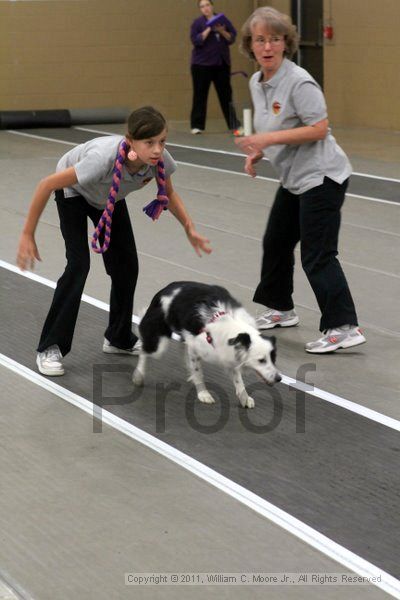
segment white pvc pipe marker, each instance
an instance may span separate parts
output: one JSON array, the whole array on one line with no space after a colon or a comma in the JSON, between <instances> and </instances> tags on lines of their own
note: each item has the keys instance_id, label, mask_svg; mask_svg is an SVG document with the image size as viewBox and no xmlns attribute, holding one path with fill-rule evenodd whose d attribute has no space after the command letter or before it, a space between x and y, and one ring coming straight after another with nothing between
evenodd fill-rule
<instances>
[{"instance_id":1,"label":"white pvc pipe marker","mask_svg":"<svg viewBox=\"0 0 400 600\"><path fill-rule=\"evenodd\" d=\"M244 109L243 110L243 124L244 134L245 136L253 134L252 133L252 110L248 108Z\"/></svg>"}]
</instances>

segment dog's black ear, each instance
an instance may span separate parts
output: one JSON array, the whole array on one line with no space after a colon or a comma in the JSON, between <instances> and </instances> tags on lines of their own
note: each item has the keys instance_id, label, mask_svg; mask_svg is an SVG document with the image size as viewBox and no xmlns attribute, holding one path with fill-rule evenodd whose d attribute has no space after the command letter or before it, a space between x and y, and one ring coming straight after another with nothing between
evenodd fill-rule
<instances>
[{"instance_id":1,"label":"dog's black ear","mask_svg":"<svg viewBox=\"0 0 400 600\"><path fill-rule=\"evenodd\" d=\"M270 341L273 347L272 351L271 352L271 359L274 365L276 362L276 358L277 354L276 347L276 337L274 336L270 336L265 338L263 338Z\"/></svg>"},{"instance_id":2,"label":"dog's black ear","mask_svg":"<svg viewBox=\"0 0 400 600\"><path fill-rule=\"evenodd\" d=\"M251 339L249 334L247 333L240 333L234 338L230 338L228 341L228 345L235 346L241 346L248 350L251 344Z\"/></svg>"},{"instance_id":3,"label":"dog's black ear","mask_svg":"<svg viewBox=\"0 0 400 600\"><path fill-rule=\"evenodd\" d=\"M275 347L274 348L271 352L271 360L274 365L276 364L276 361L277 355Z\"/></svg>"}]
</instances>

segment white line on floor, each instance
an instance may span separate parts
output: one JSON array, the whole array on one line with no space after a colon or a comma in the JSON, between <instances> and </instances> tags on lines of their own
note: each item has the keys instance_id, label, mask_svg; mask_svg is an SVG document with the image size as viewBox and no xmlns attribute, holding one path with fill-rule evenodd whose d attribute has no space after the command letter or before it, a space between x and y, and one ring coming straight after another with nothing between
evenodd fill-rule
<instances>
[{"instance_id":1,"label":"white line on floor","mask_svg":"<svg viewBox=\"0 0 400 600\"><path fill-rule=\"evenodd\" d=\"M187 149L206 152L210 152L240 157L244 158L246 155L242 153L223 150L213 148L209 147L201 147L181 144L173 142L167 142L167 145L174 146ZM391 182L400 183L400 179L393 178L381 176L358 172L353 172L354 175ZM113 135L113 132L95 129L76 126L77 127L72 127L75 129L92 133L99 133L105 135ZM268 159L264 158L265 162L270 162Z\"/></svg>"},{"instance_id":2,"label":"white line on floor","mask_svg":"<svg viewBox=\"0 0 400 600\"><path fill-rule=\"evenodd\" d=\"M11 589L11 588L0 580L0 600L18 600L18 598Z\"/></svg>"},{"instance_id":3,"label":"white line on floor","mask_svg":"<svg viewBox=\"0 0 400 600\"><path fill-rule=\"evenodd\" d=\"M18 135L35 139L47 141L75 146L78 145L77 143L51 138L34 134L29 134L24 132L13 130L7 130L7 133Z\"/></svg>"},{"instance_id":4,"label":"white line on floor","mask_svg":"<svg viewBox=\"0 0 400 600\"><path fill-rule=\"evenodd\" d=\"M5 572L3 568L0 568L0 600L33 600L33 597L18 583L10 576L10 574Z\"/></svg>"},{"instance_id":5,"label":"white line on floor","mask_svg":"<svg viewBox=\"0 0 400 600\"><path fill-rule=\"evenodd\" d=\"M232 174L246 177L250 177L245 173L212 167L179 161L174 161L179 165L210 170L212 171ZM24 136L36 139L76 146L78 143L60 140L13 130L7 130L8 133ZM400 203L398 202L355 194L347 192L346 196L374 202L387 204L391 205L400 206ZM257 176L257 179L267 181L278 183L279 179L262 176ZM112 135L112 133L86 129L76 127L75 129L79 129L96 133L105 133L108 135ZM385 180L398 182L400 180L381 178ZM223 153L230 154L224 151L217 151ZM376 176L370 175L369 177L373 178ZM245 156L240 154L237 156ZM365 175L359 173L357 175ZM188 148L192 148L189 145ZM198 148L193 148L197 150Z\"/></svg>"},{"instance_id":6,"label":"white line on floor","mask_svg":"<svg viewBox=\"0 0 400 600\"><path fill-rule=\"evenodd\" d=\"M400 202L391 201L389 200L376 198L374 197L370 197L358 194L354 194L349 192L346 192L346 197L354 197L352 198L367 200L373 202L382 203L391 205L400 206Z\"/></svg>"},{"instance_id":7,"label":"white line on floor","mask_svg":"<svg viewBox=\"0 0 400 600\"><path fill-rule=\"evenodd\" d=\"M103 409L101 415L102 423L110 426L122 433L148 447L245 505L249 508L286 530L330 558L338 562L352 571L364 577L379 579L375 585L396 598L400 598L400 581L307 525L279 508L189 456L109 412ZM64 388L53 381L38 374L4 355L0 353L0 364L19 375L54 394L90 415L94 415L94 407L93 403Z\"/></svg>"},{"instance_id":8,"label":"white line on floor","mask_svg":"<svg viewBox=\"0 0 400 600\"><path fill-rule=\"evenodd\" d=\"M314 387L310 384L305 384L292 378L282 374L282 383L298 390L303 391L310 395L328 402L345 409L395 430L400 431L400 421L336 395ZM0 259L0 267L17 274L52 288L55 289L56 283L50 280L29 271L22 272L19 268ZM102 310L109 311L109 306L108 304L90 296L83 294L82 299L85 302ZM132 321L137 324L139 323L139 317L133 314ZM179 336L174 335L174 339L179 340Z\"/></svg>"},{"instance_id":9,"label":"white line on floor","mask_svg":"<svg viewBox=\"0 0 400 600\"><path fill-rule=\"evenodd\" d=\"M228 284L231 284L244 289L254 289L244 284L241 284L235 281L227 279L223 277L195 269L167 259L147 253L143 252L137 252L141 255L151 259L184 269L193 273L204 276L210 278L210 277L219 281L223 281Z\"/></svg>"},{"instance_id":10,"label":"white line on floor","mask_svg":"<svg viewBox=\"0 0 400 600\"><path fill-rule=\"evenodd\" d=\"M212 171L242 176L249 178L249 176L245 173L212 167L208 166L198 165L191 163L184 162L180 161L175 161L177 164L189 167L211 170ZM370 201L374 202L387 204L391 205L400 206L400 203L398 202L373 197L363 196L359 194L355 194L346 192L346 197L351 197ZM257 175L257 180L262 180L272 182L278 182L277 179Z\"/></svg>"},{"instance_id":11,"label":"white line on floor","mask_svg":"<svg viewBox=\"0 0 400 600\"><path fill-rule=\"evenodd\" d=\"M342 221L342 225L349 227L353 227L355 228L373 232L391 236L400 237L400 233L397 232L389 231L378 228L362 225L358 223L353 223L349 221L343 220Z\"/></svg>"},{"instance_id":12,"label":"white line on floor","mask_svg":"<svg viewBox=\"0 0 400 600\"><path fill-rule=\"evenodd\" d=\"M196 225L200 225L209 229L218 231L222 233L261 243L262 239L257 237L253 236L246 235L239 232L225 229L221 227L216 226L196 220ZM381 270L354 263L341 259L341 264L346 265L363 270L370 272L375 273L389 277L400 279L400 275L394 273ZM296 253L297 254L301 253L297 248ZM398 234L394 234L395 236L400 235ZM239 285L235 282L232 282L237 285Z\"/></svg>"}]
</instances>

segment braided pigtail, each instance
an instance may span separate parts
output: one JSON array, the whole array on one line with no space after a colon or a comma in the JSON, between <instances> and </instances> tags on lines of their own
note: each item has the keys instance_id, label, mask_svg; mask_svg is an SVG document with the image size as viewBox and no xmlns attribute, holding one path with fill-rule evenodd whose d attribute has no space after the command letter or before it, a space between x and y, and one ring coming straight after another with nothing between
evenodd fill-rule
<instances>
[{"instance_id":1,"label":"braided pigtail","mask_svg":"<svg viewBox=\"0 0 400 600\"><path fill-rule=\"evenodd\" d=\"M122 166L126 158L126 154L129 149L127 142L123 140L119 147L113 170L113 178L108 197L106 206L95 230L92 237L91 244L92 250L97 253L105 253L108 249L110 242L112 219L116 198L119 190L122 173ZM103 228L105 229L103 246L97 246L100 234Z\"/></svg>"},{"instance_id":2,"label":"braided pigtail","mask_svg":"<svg viewBox=\"0 0 400 600\"><path fill-rule=\"evenodd\" d=\"M143 210L153 221L158 219L163 210L167 210L169 200L166 193L165 180L165 173L164 162L160 159L157 164L156 177L158 189L157 198L144 207L143 206Z\"/></svg>"}]
</instances>

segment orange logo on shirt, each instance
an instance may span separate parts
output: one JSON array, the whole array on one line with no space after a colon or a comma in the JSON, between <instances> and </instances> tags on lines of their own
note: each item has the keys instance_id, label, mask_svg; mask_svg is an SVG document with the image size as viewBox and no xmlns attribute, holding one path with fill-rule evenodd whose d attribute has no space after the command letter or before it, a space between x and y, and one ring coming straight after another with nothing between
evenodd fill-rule
<instances>
[{"instance_id":1,"label":"orange logo on shirt","mask_svg":"<svg viewBox=\"0 0 400 600\"><path fill-rule=\"evenodd\" d=\"M143 186L149 183L153 178L151 177L144 179L141 184Z\"/></svg>"},{"instance_id":2,"label":"orange logo on shirt","mask_svg":"<svg viewBox=\"0 0 400 600\"><path fill-rule=\"evenodd\" d=\"M277 115L280 113L281 109L281 105L278 101L274 101L272 105L272 109L274 114Z\"/></svg>"}]
</instances>

